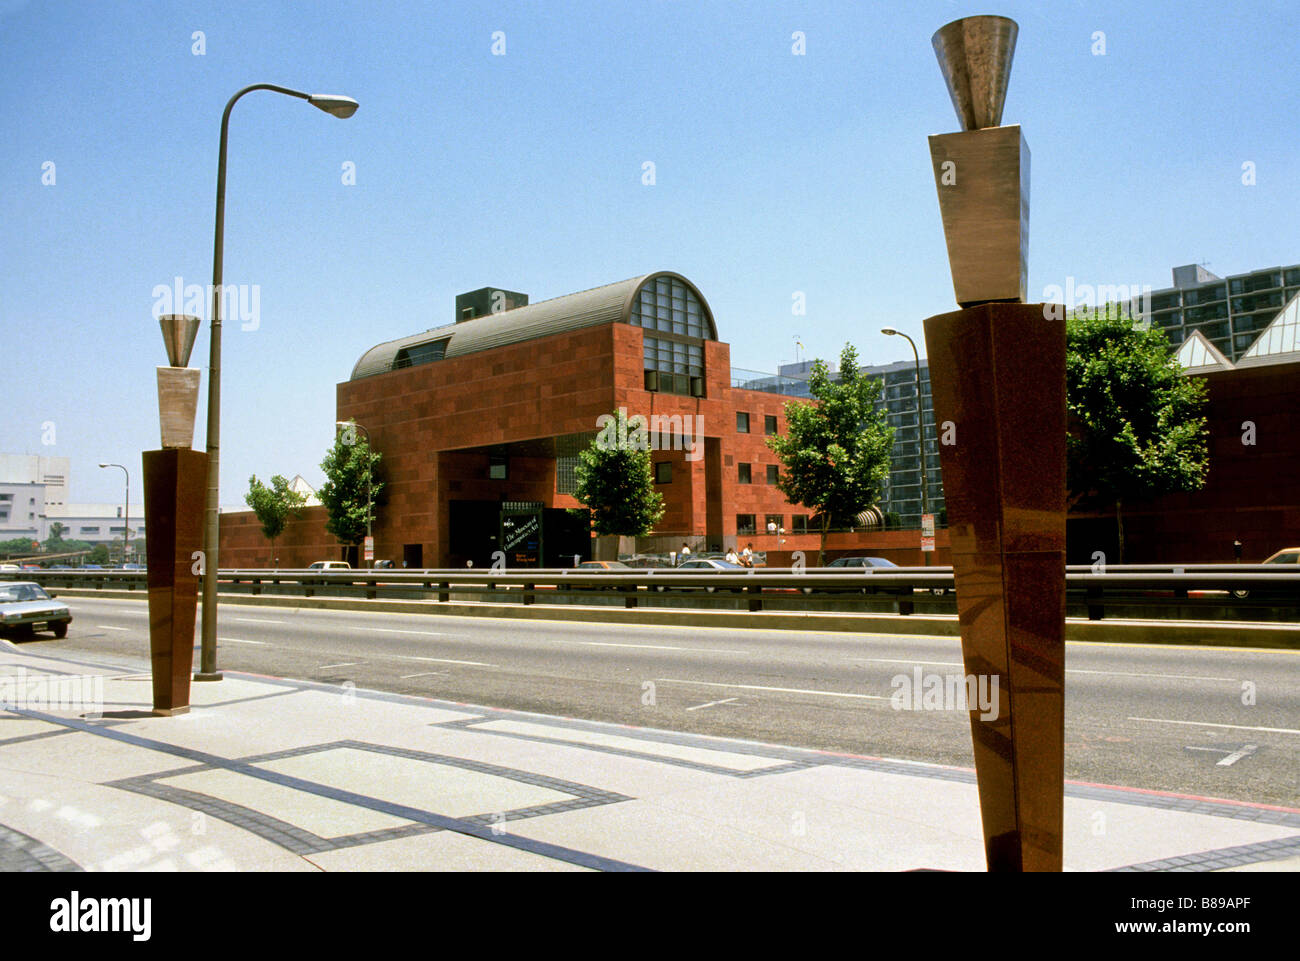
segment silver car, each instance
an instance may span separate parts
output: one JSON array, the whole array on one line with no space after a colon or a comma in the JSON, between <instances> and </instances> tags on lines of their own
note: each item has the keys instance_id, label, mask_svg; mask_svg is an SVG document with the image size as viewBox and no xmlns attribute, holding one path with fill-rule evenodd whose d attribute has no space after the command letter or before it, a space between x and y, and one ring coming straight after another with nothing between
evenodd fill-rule
<instances>
[{"instance_id":1,"label":"silver car","mask_svg":"<svg viewBox=\"0 0 1300 961\"><path fill-rule=\"evenodd\" d=\"M30 636L38 629L51 630L57 638L65 637L73 616L66 604L50 597L40 585L34 582L0 582L0 633L17 635L23 637Z\"/></svg>"}]
</instances>

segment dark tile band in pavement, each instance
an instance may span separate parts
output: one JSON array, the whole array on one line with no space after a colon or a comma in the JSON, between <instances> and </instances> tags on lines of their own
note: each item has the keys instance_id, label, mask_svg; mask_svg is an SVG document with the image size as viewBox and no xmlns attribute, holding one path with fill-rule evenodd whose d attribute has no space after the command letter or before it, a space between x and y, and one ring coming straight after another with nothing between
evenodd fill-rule
<instances>
[{"instance_id":1,"label":"dark tile band in pavement","mask_svg":"<svg viewBox=\"0 0 1300 961\"><path fill-rule=\"evenodd\" d=\"M416 823L387 829L326 838L265 813L239 804L190 790L157 783L153 779L171 777L210 769L206 767L191 767L186 769L125 779L103 785L128 791L187 808L226 822L256 835L299 856L317 854L349 847L440 831L438 827Z\"/></svg>"},{"instance_id":2,"label":"dark tile band in pavement","mask_svg":"<svg viewBox=\"0 0 1300 961\"><path fill-rule=\"evenodd\" d=\"M631 758L682 767L707 773L738 778L751 778L765 775L809 768L817 765L806 761L794 761L770 767L751 770L740 770L693 760L631 749L554 737L471 727L464 727L477 733L537 743L546 743L616 756Z\"/></svg>"},{"instance_id":3,"label":"dark tile band in pavement","mask_svg":"<svg viewBox=\"0 0 1300 961\"><path fill-rule=\"evenodd\" d=\"M271 772L240 760L226 758L148 738L119 728L108 728L76 719L63 718L25 710L13 710L14 713L157 753L189 760L199 764L263 780L305 793L388 814L399 819L428 825L563 862L602 871L645 871L649 869L622 861L552 843L494 831L478 824L287 775Z\"/></svg>"},{"instance_id":4,"label":"dark tile band in pavement","mask_svg":"<svg viewBox=\"0 0 1300 961\"><path fill-rule=\"evenodd\" d=\"M25 872L79 872L84 870L70 859L34 838L0 824L0 873Z\"/></svg>"},{"instance_id":5,"label":"dark tile band in pavement","mask_svg":"<svg viewBox=\"0 0 1300 961\"><path fill-rule=\"evenodd\" d=\"M32 741L61 736L73 733L65 729L38 732L6 738L3 735L4 727L0 722L0 748ZM8 718L0 718L1 723Z\"/></svg>"},{"instance_id":6,"label":"dark tile band in pavement","mask_svg":"<svg viewBox=\"0 0 1300 961\"><path fill-rule=\"evenodd\" d=\"M1206 872L1300 856L1300 835L1226 848L1110 869L1114 872L1150 872L1154 871L1187 872Z\"/></svg>"}]
</instances>

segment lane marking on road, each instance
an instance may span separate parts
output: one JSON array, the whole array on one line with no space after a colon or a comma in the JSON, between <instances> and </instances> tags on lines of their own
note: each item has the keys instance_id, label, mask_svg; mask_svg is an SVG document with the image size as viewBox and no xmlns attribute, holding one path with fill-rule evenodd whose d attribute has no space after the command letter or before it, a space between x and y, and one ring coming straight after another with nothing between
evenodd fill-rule
<instances>
[{"instance_id":1,"label":"lane marking on road","mask_svg":"<svg viewBox=\"0 0 1300 961\"><path fill-rule=\"evenodd\" d=\"M713 706L734 702L739 700L738 696L726 699L713 701L698 705L686 708L689 711L706 708Z\"/></svg>"},{"instance_id":2,"label":"lane marking on road","mask_svg":"<svg viewBox=\"0 0 1300 961\"><path fill-rule=\"evenodd\" d=\"M1254 754L1258 749L1258 745L1246 744L1240 748L1232 751L1222 748L1199 746L1187 746L1185 750L1225 754L1226 756L1217 762L1216 766L1230 766L1240 759Z\"/></svg>"},{"instance_id":3,"label":"lane marking on road","mask_svg":"<svg viewBox=\"0 0 1300 961\"><path fill-rule=\"evenodd\" d=\"M429 676L449 676L449 672L422 672L424 673L419 673L400 676L400 679L408 679Z\"/></svg>"},{"instance_id":4,"label":"lane marking on road","mask_svg":"<svg viewBox=\"0 0 1300 961\"><path fill-rule=\"evenodd\" d=\"M234 621L257 623L263 623L280 624L285 622L275 619L250 618L238 617L231 617L230 619Z\"/></svg>"},{"instance_id":5,"label":"lane marking on road","mask_svg":"<svg viewBox=\"0 0 1300 961\"><path fill-rule=\"evenodd\" d=\"M656 645L610 642L588 642L578 641L573 643L589 646L629 648L708 653L722 653L745 654L750 652L740 650L697 648L674 646Z\"/></svg>"},{"instance_id":6,"label":"lane marking on road","mask_svg":"<svg viewBox=\"0 0 1300 961\"><path fill-rule=\"evenodd\" d=\"M395 656L401 659L407 659L430 662L454 664L469 666L495 667L495 665L479 662L419 656Z\"/></svg>"},{"instance_id":7,"label":"lane marking on road","mask_svg":"<svg viewBox=\"0 0 1300 961\"><path fill-rule=\"evenodd\" d=\"M224 637L218 637L217 640L221 643L233 643L242 644L263 645L267 642L247 639Z\"/></svg>"},{"instance_id":8,"label":"lane marking on road","mask_svg":"<svg viewBox=\"0 0 1300 961\"><path fill-rule=\"evenodd\" d=\"M926 661L911 659L879 658L848 658L848 660L854 661L878 663L901 663L921 665L940 666L947 666L964 667L963 662L946 662Z\"/></svg>"},{"instance_id":9,"label":"lane marking on road","mask_svg":"<svg viewBox=\"0 0 1300 961\"><path fill-rule=\"evenodd\" d=\"M1173 674L1163 674L1136 672L1121 672L1085 669L1074 669L1066 668L1065 673L1134 677L1140 677L1235 682L1237 678ZM961 662L943 662L887 658L848 658L852 661L879 663L903 663L919 665L965 667Z\"/></svg>"},{"instance_id":10,"label":"lane marking on road","mask_svg":"<svg viewBox=\"0 0 1300 961\"><path fill-rule=\"evenodd\" d=\"M1294 729L1274 728L1258 726L1251 726L1206 722L1186 721L1182 720L1134 717L1129 717L1128 720L1206 727L1256 731L1274 733L1300 734L1300 730Z\"/></svg>"},{"instance_id":11,"label":"lane marking on road","mask_svg":"<svg viewBox=\"0 0 1300 961\"><path fill-rule=\"evenodd\" d=\"M339 668L349 666L356 666L357 662L345 662L341 663L333 664L319 666L316 670L323 670L333 668Z\"/></svg>"},{"instance_id":12,"label":"lane marking on road","mask_svg":"<svg viewBox=\"0 0 1300 961\"><path fill-rule=\"evenodd\" d=\"M1116 676L1198 680L1235 682L1237 678L1224 677L1202 676L1174 674L1164 674L1133 672L1121 672L1078 669L1067 669L1065 673L1074 673Z\"/></svg>"},{"instance_id":13,"label":"lane marking on road","mask_svg":"<svg viewBox=\"0 0 1300 961\"><path fill-rule=\"evenodd\" d=\"M797 689L769 686L707 682L679 679L662 679L656 679L660 683L679 683L722 688L756 690L785 693L794 693L859 699L892 700L890 696L860 694L853 693L806 689Z\"/></svg>"},{"instance_id":14,"label":"lane marking on road","mask_svg":"<svg viewBox=\"0 0 1300 961\"><path fill-rule=\"evenodd\" d=\"M435 632L408 630L387 628L363 628L356 628L363 631L382 633L409 634L425 636L447 636L444 632Z\"/></svg>"},{"instance_id":15,"label":"lane marking on road","mask_svg":"<svg viewBox=\"0 0 1300 961\"><path fill-rule=\"evenodd\" d=\"M133 629L106 625L94 625L96 628L101 629L116 631L129 631Z\"/></svg>"}]
</instances>

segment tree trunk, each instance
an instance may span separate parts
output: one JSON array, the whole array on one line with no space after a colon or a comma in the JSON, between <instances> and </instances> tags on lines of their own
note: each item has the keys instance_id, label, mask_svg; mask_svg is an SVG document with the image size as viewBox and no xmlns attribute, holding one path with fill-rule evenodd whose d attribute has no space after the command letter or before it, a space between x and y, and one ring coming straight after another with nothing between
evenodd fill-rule
<instances>
[{"instance_id":1,"label":"tree trunk","mask_svg":"<svg viewBox=\"0 0 1300 961\"><path fill-rule=\"evenodd\" d=\"M1124 532L1122 514L1122 501L1117 496L1116 501L1116 513L1117 531L1118 551L1117 564L1123 564L1124 560Z\"/></svg>"},{"instance_id":2,"label":"tree trunk","mask_svg":"<svg viewBox=\"0 0 1300 961\"><path fill-rule=\"evenodd\" d=\"M825 567L825 546L828 532L829 522L829 514L824 511L821 518L820 543L819 548L818 567Z\"/></svg>"}]
</instances>

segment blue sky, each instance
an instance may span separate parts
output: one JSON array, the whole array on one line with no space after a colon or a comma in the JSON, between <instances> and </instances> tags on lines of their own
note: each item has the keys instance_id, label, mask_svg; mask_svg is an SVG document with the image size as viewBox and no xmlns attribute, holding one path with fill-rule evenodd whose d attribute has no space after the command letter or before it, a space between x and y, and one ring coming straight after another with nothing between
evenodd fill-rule
<instances>
[{"instance_id":1,"label":"blue sky","mask_svg":"<svg viewBox=\"0 0 1300 961\"><path fill-rule=\"evenodd\" d=\"M345 122L271 92L245 96L231 119L224 281L259 289L257 326L228 319L223 339L222 504L240 503L249 475L302 474L315 485L333 432L335 388L370 345L452 321L454 295L489 284L526 292L536 301L664 268L692 278L709 301L736 366L770 371L796 355L833 357L850 340L866 364L910 357L906 343L877 333L893 325L919 339L923 318L955 307L925 137L959 129L928 40L943 23L989 11L1016 18L1021 28L1003 123L1022 123L1032 154L1030 298L1074 276L1076 283L1169 286L1171 266L1202 261L1220 276L1300 261L1300 167L1295 128L1300 109L1300 7L1293 3L905 3L567 2L419 3L375 2L71 3L0 0L0 334L5 359L0 451L70 456L74 501L112 501L120 496L120 473L96 469L98 461L131 462L159 444L153 367L166 363L153 313L158 285L210 284L216 160L221 109L236 90L257 81L355 97L362 107ZM207 364L206 327L190 363ZM791 314L795 291L806 296L806 315ZM492 54L494 31L505 33L505 55ZM655 185L642 184L644 162L655 163ZM796 30L805 34L805 54L792 53ZM1246 162L1254 164L1256 184L1242 184ZM194 445L204 447L202 405Z\"/></svg>"}]
</instances>

